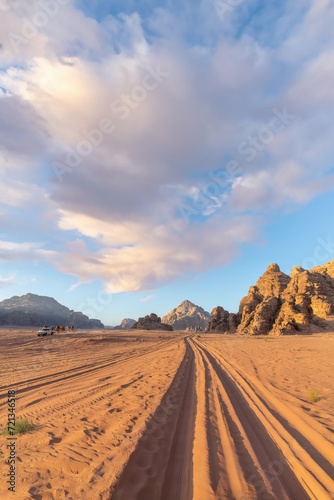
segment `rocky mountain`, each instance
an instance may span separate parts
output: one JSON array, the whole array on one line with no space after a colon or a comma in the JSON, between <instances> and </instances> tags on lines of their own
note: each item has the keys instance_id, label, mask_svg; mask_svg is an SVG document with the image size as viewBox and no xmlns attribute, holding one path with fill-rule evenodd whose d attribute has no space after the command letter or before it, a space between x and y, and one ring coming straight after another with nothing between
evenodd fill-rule
<instances>
[{"instance_id":1,"label":"rocky mountain","mask_svg":"<svg viewBox=\"0 0 334 500\"><path fill-rule=\"evenodd\" d=\"M133 328L131 327L137 322L133 319L129 318L126 318L122 320L121 324L114 327L112 328L115 330L125 329L126 330Z\"/></svg>"},{"instance_id":2,"label":"rocky mountain","mask_svg":"<svg viewBox=\"0 0 334 500\"><path fill-rule=\"evenodd\" d=\"M325 328L334 322L334 260L322 266L314 268L308 271L298 266L291 271L291 280L281 297L282 301L282 305L276 318L272 329L271 334L292 333L314 331Z\"/></svg>"},{"instance_id":3,"label":"rocky mountain","mask_svg":"<svg viewBox=\"0 0 334 500\"><path fill-rule=\"evenodd\" d=\"M282 294L286 288L290 281L290 277L282 272L277 264L271 264L267 269L265 273L260 277L255 286L250 287L248 295L241 300L239 311L239 315L241 315L241 322L238 328L238 332L247 333L253 335L266 335L271 331L277 315L282 304Z\"/></svg>"},{"instance_id":4,"label":"rocky mountain","mask_svg":"<svg viewBox=\"0 0 334 500\"><path fill-rule=\"evenodd\" d=\"M18 295L0 302L0 324L3 325L40 327L44 324L53 325L73 325L77 328L94 329L103 329L104 325L98 320L90 319L81 312L75 312L57 302L54 298L27 293L29 294L19 297Z\"/></svg>"},{"instance_id":5,"label":"rocky mountain","mask_svg":"<svg viewBox=\"0 0 334 500\"><path fill-rule=\"evenodd\" d=\"M277 264L270 265L254 286L250 287L248 295L241 300L238 314L231 314L220 307L213 309L207 331L226 332L256 335L279 335L318 331L329 326L334 326L334 260L324 265L316 267L308 271L298 266L294 268L289 276L281 272Z\"/></svg>"},{"instance_id":6,"label":"rocky mountain","mask_svg":"<svg viewBox=\"0 0 334 500\"><path fill-rule=\"evenodd\" d=\"M226 332L235 333L241 320L241 314L230 313L220 306L218 306L212 310L211 317L207 327L205 331L218 332Z\"/></svg>"},{"instance_id":7,"label":"rocky mountain","mask_svg":"<svg viewBox=\"0 0 334 500\"><path fill-rule=\"evenodd\" d=\"M131 327L132 329L145 330L158 330L173 331L173 327L170 325L163 323L162 324L161 318L156 315L155 313L151 313L151 314L144 317L139 318L137 322Z\"/></svg>"},{"instance_id":8,"label":"rocky mountain","mask_svg":"<svg viewBox=\"0 0 334 500\"><path fill-rule=\"evenodd\" d=\"M0 302L0 311L20 311L33 314L40 314L42 310L44 315L48 315L52 317L58 316L62 317L66 317L71 311L66 307L57 302L54 298L43 296L36 295L31 293L21 296L14 296L11 298L4 300Z\"/></svg>"},{"instance_id":9,"label":"rocky mountain","mask_svg":"<svg viewBox=\"0 0 334 500\"><path fill-rule=\"evenodd\" d=\"M203 330L207 327L210 319L210 314L202 308L198 306L187 300L184 300L181 304L166 315L162 318L162 322L169 325L173 326L173 330L177 330L198 331Z\"/></svg>"}]
</instances>

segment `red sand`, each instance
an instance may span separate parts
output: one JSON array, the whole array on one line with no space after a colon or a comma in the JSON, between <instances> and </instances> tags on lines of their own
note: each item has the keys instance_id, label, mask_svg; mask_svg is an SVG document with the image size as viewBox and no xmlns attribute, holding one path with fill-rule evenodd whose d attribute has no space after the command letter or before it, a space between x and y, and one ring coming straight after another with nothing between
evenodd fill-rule
<instances>
[{"instance_id":1,"label":"red sand","mask_svg":"<svg viewBox=\"0 0 334 500\"><path fill-rule=\"evenodd\" d=\"M7 491L6 476L8 472L6 438L0 437L2 467L0 491L0 499L107 499L120 500L299 499L334 499L333 473L334 469L333 425L334 413L332 370L334 334L265 339L211 334L192 335L173 332L93 332L61 333L52 337L37 338L35 331L1 330L0 334L1 374L0 426L5 427L7 419L7 390L17 390L16 418L24 417L37 426L33 431L19 436L16 442L17 466L15 494ZM308 402L307 390L317 390L325 397L316 403Z\"/></svg>"}]
</instances>

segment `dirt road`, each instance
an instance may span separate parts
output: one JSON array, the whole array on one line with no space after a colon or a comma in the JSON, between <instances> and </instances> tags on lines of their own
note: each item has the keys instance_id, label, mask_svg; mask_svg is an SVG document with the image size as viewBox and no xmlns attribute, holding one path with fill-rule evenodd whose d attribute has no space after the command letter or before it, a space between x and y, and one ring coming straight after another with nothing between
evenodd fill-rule
<instances>
[{"instance_id":1,"label":"dirt road","mask_svg":"<svg viewBox=\"0 0 334 500\"><path fill-rule=\"evenodd\" d=\"M259 380L246 374L215 349L204 341L191 337L185 338L186 352L174 379L133 452L111 496L111 500L200 500L223 499L307 500L311 499L324 500L334 498L333 466L334 446L303 419L263 386Z\"/></svg>"}]
</instances>

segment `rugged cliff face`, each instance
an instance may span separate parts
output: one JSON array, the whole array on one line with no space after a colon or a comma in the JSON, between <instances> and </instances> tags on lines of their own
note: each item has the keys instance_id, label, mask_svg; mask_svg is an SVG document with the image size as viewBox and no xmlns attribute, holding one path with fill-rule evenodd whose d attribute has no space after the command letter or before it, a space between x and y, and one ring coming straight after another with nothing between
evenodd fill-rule
<instances>
[{"instance_id":1,"label":"rugged cliff face","mask_svg":"<svg viewBox=\"0 0 334 500\"><path fill-rule=\"evenodd\" d=\"M291 277L291 281L282 295L282 305L278 314L272 330L269 334L276 335L312 331L330 326L330 322L334 321L334 267L333 262L307 271L298 266L292 270Z\"/></svg>"},{"instance_id":2,"label":"rugged cliff face","mask_svg":"<svg viewBox=\"0 0 334 500\"><path fill-rule=\"evenodd\" d=\"M241 322L238 328L238 332L254 335L262 335L267 334L271 330L282 303L281 296L288 285L290 281L290 277L282 272L277 264L271 264L267 269L265 273L260 277L255 286L250 287L248 295L241 300L239 311L241 315Z\"/></svg>"},{"instance_id":3,"label":"rugged cliff face","mask_svg":"<svg viewBox=\"0 0 334 500\"><path fill-rule=\"evenodd\" d=\"M205 330L209 322L210 318L210 314L202 308L198 306L187 300L184 300L181 304L166 315L162 318L162 322L169 325L173 326L173 330L179 330L198 331Z\"/></svg>"},{"instance_id":4,"label":"rugged cliff face","mask_svg":"<svg viewBox=\"0 0 334 500\"><path fill-rule=\"evenodd\" d=\"M161 322L161 318L156 315L155 313L151 313L151 314L144 317L139 318L137 322L131 327L132 329L145 330L158 330L173 331L173 327L171 325L165 324Z\"/></svg>"},{"instance_id":5,"label":"rugged cliff face","mask_svg":"<svg viewBox=\"0 0 334 500\"><path fill-rule=\"evenodd\" d=\"M73 325L77 328L94 329L103 329L104 325L98 320L90 319L81 312L76 312L60 304L54 299L50 297L41 296L30 293L20 297L16 296L9 299L3 300L0 304L0 324L4 325L41 327L43 324L54 325Z\"/></svg>"},{"instance_id":6,"label":"rugged cliff face","mask_svg":"<svg viewBox=\"0 0 334 500\"><path fill-rule=\"evenodd\" d=\"M90 319L85 315L81 312L75 312L73 311L66 317L63 323L67 325L72 325L76 328L91 329L104 329L104 326L99 319Z\"/></svg>"},{"instance_id":7,"label":"rugged cliff face","mask_svg":"<svg viewBox=\"0 0 334 500\"><path fill-rule=\"evenodd\" d=\"M121 329L131 329L131 328L135 323L136 321L134 319L128 318L124 318L126 319L123 319L120 326L121 326Z\"/></svg>"},{"instance_id":8,"label":"rugged cliff face","mask_svg":"<svg viewBox=\"0 0 334 500\"><path fill-rule=\"evenodd\" d=\"M290 276L281 272L277 264L270 265L254 286L250 287L248 295L241 300L238 314L234 315L220 307L213 309L210 322L207 331L226 332L255 335L279 335L318 331L330 326L334 326L334 260L322 266L316 267L307 271L298 266L293 269Z\"/></svg>"},{"instance_id":9,"label":"rugged cliff face","mask_svg":"<svg viewBox=\"0 0 334 500\"><path fill-rule=\"evenodd\" d=\"M239 324L240 324L241 316L238 312L238 314L230 313L222 307L218 306L219 307L214 308L211 314L211 318L209 323L206 329L207 332L211 331L212 332L220 332L224 333L226 332L235 333Z\"/></svg>"}]
</instances>

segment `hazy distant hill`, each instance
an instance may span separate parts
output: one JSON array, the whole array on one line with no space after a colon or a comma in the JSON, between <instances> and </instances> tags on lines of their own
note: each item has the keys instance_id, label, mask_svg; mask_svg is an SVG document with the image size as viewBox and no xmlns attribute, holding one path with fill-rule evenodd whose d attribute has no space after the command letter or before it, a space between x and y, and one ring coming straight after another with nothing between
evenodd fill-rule
<instances>
[{"instance_id":1,"label":"hazy distant hill","mask_svg":"<svg viewBox=\"0 0 334 500\"><path fill-rule=\"evenodd\" d=\"M129 318L124 318L121 323L122 324L112 327L112 329L117 330L123 329L126 330L131 329L132 327L136 322L136 320Z\"/></svg>"},{"instance_id":2,"label":"hazy distant hill","mask_svg":"<svg viewBox=\"0 0 334 500\"><path fill-rule=\"evenodd\" d=\"M100 320L90 319L82 313L73 311L57 302L54 298L29 293L21 297L17 296L4 300L0 302L0 324L4 325L23 326L40 326L44 324L51 325L73 325L77 328L94 329L103 329L104 327Z\"/></svg>"},{"instance_id":3,"label":"hazy distant hill","mask_svg":"<svg viewBox=\"0 0 334 500\"><path fill-rule=\"evenodd\" d=\"M210 318L210 313L206 311L201 307L194 304L188 300L184 300L181 304L166 315L162 318L162 322L173 326L174 330L199 329L205 330L209 322Z\"/></svg>"}]
</instances>

